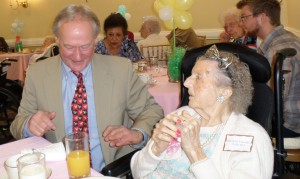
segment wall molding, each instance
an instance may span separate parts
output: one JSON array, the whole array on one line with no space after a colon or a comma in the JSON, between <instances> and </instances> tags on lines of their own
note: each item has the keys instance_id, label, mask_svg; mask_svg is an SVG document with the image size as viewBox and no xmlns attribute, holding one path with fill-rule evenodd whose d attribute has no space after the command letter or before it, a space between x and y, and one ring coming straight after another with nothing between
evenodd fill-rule
<instances>
[{"instance_id":1,"label":"wall molding","mask_svg":"<svg viewBox=\"0 0 300 179\"><path fill-rule=\"evenodd\" d=\"M198 35L202 35L206 36L207 39L211 40L215 40L219 39L219 34L224 30L221 28L217 29L195 29L195 31L197 34ZM23 47L38 47L42 45L44 38L28 38L26 39L21 39L23 44ZM285 28L290 31L296 35L296 36L300 37L300 30L288 27ZM14 45L15 39L7 39L6 41L10 47L13 47ZM142 39L139 32L134 32L135 40L136 41ZM161 35L165 35L165 36L171 32L169 31L163 31L162 30ZM99 40L103 38L105 36L102 34L98 36L98 38Z\"/></svg>"}]
</instances>

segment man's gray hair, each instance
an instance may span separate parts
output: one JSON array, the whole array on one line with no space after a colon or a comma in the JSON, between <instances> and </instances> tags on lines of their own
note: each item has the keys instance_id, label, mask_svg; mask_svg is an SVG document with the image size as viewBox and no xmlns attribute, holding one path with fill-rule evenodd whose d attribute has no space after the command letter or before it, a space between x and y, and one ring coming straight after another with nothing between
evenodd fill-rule
<instances>
[{"instance_id":1,"label":"man's gray hair","mask_svg":"<svg viewBox=\"0 0 300 179\"><path fill-rule=\"evenodd\" d=\"M94 32L94 37L96 38L100 32L100 23L98 18L95 13L91 11L91 10L88 6L82 5L77 5L71 4L62 9L58 14L55 19L52 26L52 30L54 34L58 37L59 36L59 32L60 26L64 23L80 19L82 20L86 20L90 22L93 28Z\"/></svg>"}]
</instances>

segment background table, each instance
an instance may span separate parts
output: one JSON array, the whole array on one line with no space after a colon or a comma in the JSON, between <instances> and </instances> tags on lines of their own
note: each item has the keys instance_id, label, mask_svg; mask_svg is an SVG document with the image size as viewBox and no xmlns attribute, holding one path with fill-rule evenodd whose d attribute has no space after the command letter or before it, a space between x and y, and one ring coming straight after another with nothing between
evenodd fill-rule
<instances>
[{"instance_id":1,"label":"background table","mask_svg":"<svg viewBox=\"0 0 300 179\"><path fill-rule=\"evenodd\" d=\"M25 54L21 53L7 53L3 54L0 54L0 61L2 61L6 58L16 59L18 61L16 62L10 62L11 64L12 65L8 67L7 75L7 79L15 80L19 80L22 83L24 83L25 79L25 73L28 66L29 60L33 53L29 53Z\"/></svg>"},{"instance_id":2,"label":"background table","mask_svg":"<svg viewBox=\"0 0 300 179\"><path fill-rule=\"evenodd\" d=\"M37 148L35 149L41 148L47 146L51 143L43 138L41 137L31 137L29 138L28 138L9 143L2 145L0 145L0 178L2 179L6 179L5 176L7 176L6 171L4 167L4 163L9 157L14 155L20 153L22 149L27 148ZM52 169L52 175L51 173L50 179L65 179L69 178L67 168L67 164L65 160L63 161L51 162L47 162L47 166ZM91 176L104 176L92 169L91 170Z\"/></svg>"},{"instance_id":3,"label":"background table","mask_svg":"<svg viewBox=\"0 0 300 179\"><path fill-rule=\"evenodd\" d=\"M161 69L163 70L158 73L153 70L152 70L148 72L152 74L153 79L156 80L156 84L152 85L150 85L148 89L149 91L154 97L157 103L162 107L164 111L164 115L166 115L172 112L178 108L180 101L180 83L171 83L167 80L169 80L167 73L167 68L163 68Z\"/></svg>"}]
</instances>

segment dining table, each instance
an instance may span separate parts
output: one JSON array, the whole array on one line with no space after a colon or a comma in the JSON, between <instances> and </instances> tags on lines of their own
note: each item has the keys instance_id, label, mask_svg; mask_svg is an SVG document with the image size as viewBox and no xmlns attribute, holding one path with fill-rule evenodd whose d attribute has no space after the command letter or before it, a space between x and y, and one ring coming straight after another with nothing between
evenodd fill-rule
<instances>
[{"instance_id":1,"label":"dining table","mask_svg":"<svg viewBox=\"0 0 300 179\"><path fill-rule=\"evenodd\" d=\"M8 158L21 152L21 150L28 149L37 149L45 147L51 144L51 143L42 137L31 137L27 138L8 143L1 145L0 146L0 175L0 179L8 179L7 174L4 165L4 163ZM51 169L51 174L49 178L50 179L67 179L69 178L66 160L63 160L59 161L55 161L47 162L45 165ZM99 173L91 168L91 176L103 176L103 175Z\"/></svg>"},{"instance_id":2,"label":"dining table","mask_svg":"<svg viewBox=\"0 0 300 179\"><path fill-rule=\"evenodd\" d=\"M163 108L165 116L170 113L174 111L179 107L180 103L180 84L179 82L175 83L174 82L170 82L167 74L167 70L166 66L165 68L159 67L161 68L151 69L146 72L152 74L152 81L153 82L148 85L148 90L152 95L158 104Z\"/></svg>"},{"instance_id":3,"label":"dining table","mask_svg":"<svg viewBox=\"0 0 300 179\"><path fill-rule=\"evenodd\" d=\"M6 61L11 64L8 68L6 78L12 80L18 80L22 84L24 83L26 74L26 70L28 66L30 58L34 53L2 53L4 54L0 54L0 61L2 61L6 59L14 59L18 61Z\"/></svg>"}]
</instances>

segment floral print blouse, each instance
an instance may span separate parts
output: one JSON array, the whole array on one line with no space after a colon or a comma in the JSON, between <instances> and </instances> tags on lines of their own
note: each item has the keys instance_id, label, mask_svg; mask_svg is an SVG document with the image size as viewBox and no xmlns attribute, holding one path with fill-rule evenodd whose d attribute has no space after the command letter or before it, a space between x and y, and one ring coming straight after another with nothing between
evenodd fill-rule
<instances>
[{"instance_id":1,"label":"floral print blouse","mask_svg":"<svg viewBox=\"0 0 300 179\"><path fill-rule=\"evenodd\" d=\"M144 58L138 48L137 45L128 38L126 36L123 41L121 46L121 50L120 51L119 56L127 58L133 62L136 62L140 60L144 59ZM108 51L105 45L105 39L101 40L102 41L97 42L96 46L95 53L97 53L105 55L111 55Z\"/></svg>"}]
</instances>

